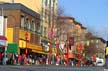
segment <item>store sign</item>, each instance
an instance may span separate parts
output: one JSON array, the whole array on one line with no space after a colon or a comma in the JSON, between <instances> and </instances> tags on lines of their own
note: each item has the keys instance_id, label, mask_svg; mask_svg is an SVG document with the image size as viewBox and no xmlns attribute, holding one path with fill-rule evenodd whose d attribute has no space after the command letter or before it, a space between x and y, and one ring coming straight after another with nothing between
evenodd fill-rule
<instances>
[{"instance_id":1,"label":"store sign","mask_svg":"<svg viewBox=\"0 0 108 71\"><path fill-rule=\"evenodd\" d=\"M3 25L4 17L2 16L0 16L0 35L3 35L3 31L4 27Z\"/></svg>"}]
</instances>

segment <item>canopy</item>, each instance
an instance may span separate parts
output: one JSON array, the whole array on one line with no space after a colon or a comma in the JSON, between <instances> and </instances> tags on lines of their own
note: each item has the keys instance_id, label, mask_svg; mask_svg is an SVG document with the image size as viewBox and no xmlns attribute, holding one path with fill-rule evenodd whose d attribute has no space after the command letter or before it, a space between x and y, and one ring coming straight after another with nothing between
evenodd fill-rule
<instances>
[{"instance_id":1,"label":"canopy","mask_svg":"<svg viewBox=\"0 0 108 71\"><path fill-rule=\"evenodd\" d=\"M7 38L5 36L1 36L0 34L0 45L5 46L7 46Z\"/></svg>"},{"instance_id":2,"label":"canopy","mask_svg":"<svg viewBox=\"0 0 108 71\"><path fill-rule=\"evenodd\" d=\"M0 34L0 40L6 40L8 39L4 36L1 36Z\"/></svg>"}]
</instances>

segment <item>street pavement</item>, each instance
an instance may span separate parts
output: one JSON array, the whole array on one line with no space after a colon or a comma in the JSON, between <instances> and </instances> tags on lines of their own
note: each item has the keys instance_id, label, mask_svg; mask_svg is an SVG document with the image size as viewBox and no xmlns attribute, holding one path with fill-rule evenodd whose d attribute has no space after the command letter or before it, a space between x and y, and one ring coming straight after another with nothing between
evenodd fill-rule
<instances>
[{"instance_id":1,"label":"street pavement","mask_svg":"<svg viewBox=\"0 0 108 71\"><path fill-rule=\"evenodd\" d=\"M87 66L83 67L79 67L65 66L49 66L39 65L35 66L37 65L31 66L19 66L15 65L11 66L12 65L7 65L5 66L0 66L0 71L108 71L108 69L104 69L104 67L85 67Z\"/></svg>"}]
</instances>

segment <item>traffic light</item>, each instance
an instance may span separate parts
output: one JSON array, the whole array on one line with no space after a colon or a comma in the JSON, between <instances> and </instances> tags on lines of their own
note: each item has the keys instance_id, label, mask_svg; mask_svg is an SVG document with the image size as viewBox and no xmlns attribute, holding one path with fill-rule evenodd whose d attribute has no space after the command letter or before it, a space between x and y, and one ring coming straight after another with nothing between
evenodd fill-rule
<instances>
[{"instance_id":1,"label":"traffic light","mask_svg":"<svg viewBox=\"0 0 108 71\"><path fill-rule=\"evenodd\" d=\"M105 52L106 57L108 54L108 47L106 47Z\"/></svg>"},{"instance_id":2,"label":"traffic light","mask_svg":"<svg viewBox=\"0 0 108 71\"><path fill-rule=\"evenodd\" d=\"M108 42L107 40L105 51L105 56L107 59L108 55Z\"/></svg>"}]
</instances>

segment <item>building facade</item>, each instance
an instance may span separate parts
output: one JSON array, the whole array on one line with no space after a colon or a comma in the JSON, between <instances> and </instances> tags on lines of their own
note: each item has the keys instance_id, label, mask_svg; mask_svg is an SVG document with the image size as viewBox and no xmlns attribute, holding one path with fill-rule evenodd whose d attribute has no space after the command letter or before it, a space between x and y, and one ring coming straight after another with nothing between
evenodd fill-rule
<instances>
[{"instance_id":1,"label":"building facade","mask_svg":"<svg viewBox=\"0 0 108 71\"><path fill-rule=\"evenodd\" d=\"M29 1L23 0L24 1L20 0L7 0L3 1L5 0L0 0L1 3L10 3L11 4L20 3L25 6L29 8L31 10L35 12L40 14L40 26L38 31L36 32L39 32L41 34L40 39L40 44L43 44L41 45L45 44L43 47L43 49L48 49L43 51L49 51L49 46L48 45L49 39L48 38L48 34L47 34L49 29L53 29L52 25L53 26L56 22L57 14L57 0L33 0L31 1L27 0Z\"/></svg>"},{"instance_id":2,"label":"building facade","mask_svg":"<svg viewBox=\"0 0 108 71\"><path fill-rule=\"evenodd\" d=\"M21 54L25 53L25 48L27 48L29 53L34 52L38 53L42 53L44 54L44 52L42 50L42 48L40 44L40 33L38 32L40 29L40 14L39 14L32 10L28 8L23 5L18 3L12 4L7 3L5 4L0 4L0 7L3 8L3 15L6 16L7 20L4 22L7 22L7 35L8 43L11 44L17 44L18 46L18 51L16 51L16 53Z\"/></svg>"},{"instance_id":3,"label":"building facade","mask_svg":"<svg viewBox=\"0 0 108 71\"><path fill-rule=\"evenodd\" d=\"M76 21L75 20L73 17L69 17L63 16L65 17L58 17L58 22L57 27L58 25L57 29L58 31L59 45L59 49L63 48L62 49L62 52L64 52L64 54L67 53L67 58L69 59L73 58L79 60L80 60L82 56L84 53L83 54L84 46L84 45L86 41L85 35L87 31L85 27L81 26L83 25ZM80 59L78 56L80 53Z\"/></svg>"}]
</instances>

